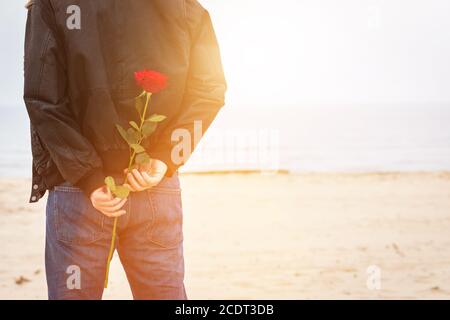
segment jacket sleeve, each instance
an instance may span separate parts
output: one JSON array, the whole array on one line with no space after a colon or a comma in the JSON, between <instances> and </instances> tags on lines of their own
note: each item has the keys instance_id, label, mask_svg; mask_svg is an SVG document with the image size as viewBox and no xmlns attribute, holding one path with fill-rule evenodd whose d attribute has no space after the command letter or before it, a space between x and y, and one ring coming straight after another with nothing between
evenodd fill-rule
<instances>
[{"instance_id":1,"label":"jacket sleeve","mask_svg":"<svg viewBox=\"0 0 450 320\"><path fill-rule=\"evenodd\" d=\"M191 139L191 152L193 152L198 141L194 141L194 121L201 121L203 134L205 133L221 108L224 104L225 94L227 86L223 70L219 48L209 13L195 0L186 0L186 17L191 40L190 65L181 111L175 119L165 128L163 133L159 135L158 144L151 145L147 151L152 158L158 159L166 163L168 167L167 176L172 176L175 171L188 160L188 155L183 154L183 163L176 163L171 155L178 141L172 141L172 133L178 129L184 129L189 131Z\"/></svg>"},{"instance_id":2,"label":"jacket sleeve","mask_svg":"<svg viewBox=\"0 0 450 320\"><path fill-rule=\"evenodd\" d=\"M89 196L93 190L103 185L104 176L102 168L102 162L93 146L83 135L70 106L70 102L67 92L67 85L64 48L59 39L54 12L48 0L35 0L29 8L27 22L25 41L24 86L24 99L31 123L64 179L79 187Z\"/></svg>"}]
</instances>

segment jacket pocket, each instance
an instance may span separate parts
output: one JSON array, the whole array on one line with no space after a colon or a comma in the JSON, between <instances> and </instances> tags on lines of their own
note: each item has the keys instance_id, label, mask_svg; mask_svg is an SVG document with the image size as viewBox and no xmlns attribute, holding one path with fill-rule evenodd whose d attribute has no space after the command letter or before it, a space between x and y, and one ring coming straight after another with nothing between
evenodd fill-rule
<instances>
[{"instance_id":1,"label":"jacket pocket","mask_svg":"<svg viewBox=\"0 0 450 320\"><path fill-rule=\"evenodd\" d=\"M54 193L53 199L54 203L55 224L57 240L65 243L77 245L84 245L96 242L103 237L103 228L104 216L94 208L82 191L78 188L69 186L57 186L50 192Z\"/></svg>"},{"instance_id":2,"label":"jacket pocket","mask_svg":"<svg viewBox=\"0 0 450 320\"><path fill-rule=\"evenodd\" d=\"M183 240L183 219L181 195L181 189L176 189L159 187L155 187L147 191L146 190L153 211L152 220L147 234L151 242L163 248L173 248L178 246Z\"/></svg>"}]
</instances>

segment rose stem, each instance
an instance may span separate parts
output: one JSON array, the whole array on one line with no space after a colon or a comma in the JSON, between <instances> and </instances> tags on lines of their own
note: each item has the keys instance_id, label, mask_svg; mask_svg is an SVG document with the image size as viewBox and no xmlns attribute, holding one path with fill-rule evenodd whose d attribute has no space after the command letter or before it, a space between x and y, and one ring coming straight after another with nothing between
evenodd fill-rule
<instances>
[{"instance_id":1,"label":"rose stem","mask_svg":"<svg viewBox=\"0 0 450 320\"><path fill-rule=\"evenodd\" d=\"M114 250L115 246L116 233L118 220L118 217L115 217L113 226L112 237L109 252L107 260L106 273L105 277L104 288L108 287L109 272L110 268L110 264ZM143 113L144 114L139 116L141 121L140 126L140 133L142 132L142 128L145 121L147 110L151 95L151 93L147 93L147 98ZM134 149L130 157L127 173L130 171L136 155L136 151ZM141 133L138 144L142 143L143 137ZM127 183L128 177L126 173L125 178L123 185Z\"/></svg>"}]
</instances>

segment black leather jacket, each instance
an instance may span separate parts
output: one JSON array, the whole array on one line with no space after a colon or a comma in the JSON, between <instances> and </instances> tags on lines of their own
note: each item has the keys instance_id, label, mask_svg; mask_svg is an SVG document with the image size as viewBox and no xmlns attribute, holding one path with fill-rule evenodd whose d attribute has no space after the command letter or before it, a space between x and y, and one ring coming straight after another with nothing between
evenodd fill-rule
<instances>
[{"instance_id":1,"label":"black leather jacket","mask_svg":"<svg viewBox=\"0 0 450 320\"><path fill-rule=\"evenodd\" d=\"M25 47L25 74L24 97L30 120L33 160L33 184L30 202L36 202L44 195L45 191L66 180L79 187L87 194L104 184L104 177L109 174L120 173L128 166L129 148L117 132L115 123L128 127L129 120L139 121L134 106L134 99L142 90L135 85L134 72L143 69L154 69L169 76L169 87L154 96L151 106L152 112L167 116L145 146L150 157L164 161L168 166L168 176L172 175L181 164L173 163L171 159L172 147L178 142L171 139L173 129L184 128L192 133L195 120L202 120L203 130L207 129L223 104L226 87L218 45L208 12L195 0L33 0L28 7Z\"/></svg>"}]
</instances>

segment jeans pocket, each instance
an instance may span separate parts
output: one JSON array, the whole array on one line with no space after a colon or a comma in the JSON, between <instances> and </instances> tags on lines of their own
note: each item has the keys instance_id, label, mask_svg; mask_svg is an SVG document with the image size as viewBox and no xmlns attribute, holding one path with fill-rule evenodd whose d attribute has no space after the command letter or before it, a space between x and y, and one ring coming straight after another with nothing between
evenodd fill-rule
<instances>
[{"instance_id":1,"label":"jeans pocket","mask_svg":"<svg viewBox=\"0 0 450 320\"><path fill-rule=\"evenodd\" d=\"M70 244L77 244L81 245L93 243L101 239L103 235L103 226L104 216L94 208L89 200L79 188L68 186L57 186L51 191L53 194L53 209L55 217L56 240Z\"/></svg>"},{"instance_id":2,"label":"jeans pocket","mask_svg":"<svg viewBox=\"0 0 450 320\"><path fill-rule=\"evenodd\" d=\"M147 192L153 213L148 233L149 241L164 248L173 248L178 246L183 240L183 219L181 195L180 189L176 189L157 187L155 187L147 191Z\"/></svg>"}]
</instances>

